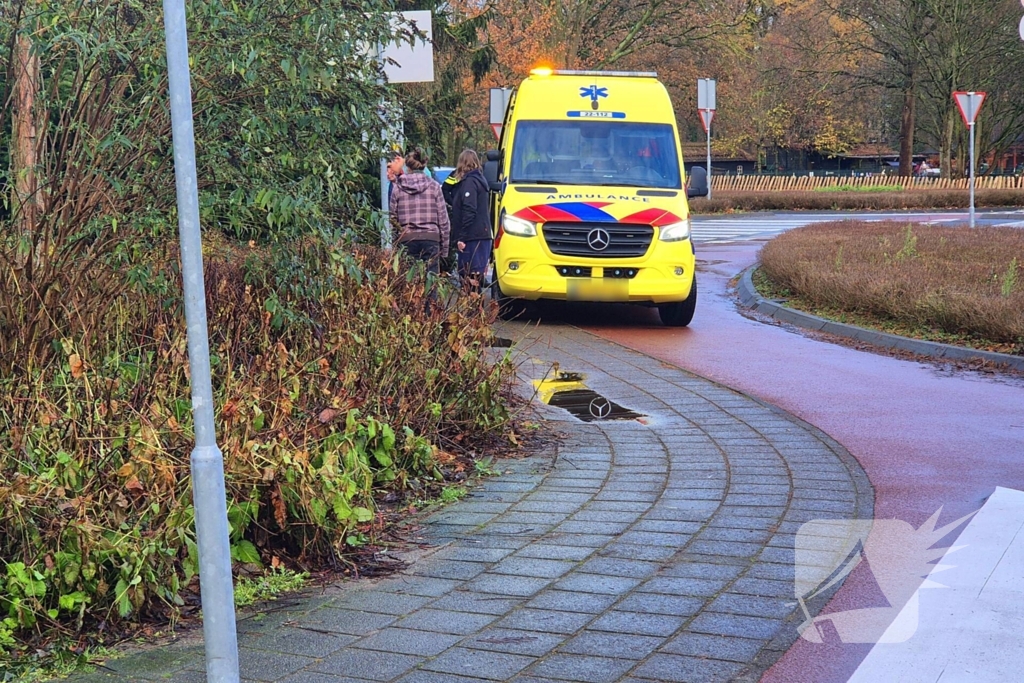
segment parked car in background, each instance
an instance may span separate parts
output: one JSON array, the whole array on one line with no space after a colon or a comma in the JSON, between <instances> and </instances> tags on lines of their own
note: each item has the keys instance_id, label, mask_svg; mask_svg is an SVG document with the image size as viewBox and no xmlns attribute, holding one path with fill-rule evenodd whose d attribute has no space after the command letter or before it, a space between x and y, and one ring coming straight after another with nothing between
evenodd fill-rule
<instances>
[{"instance_id":1,"label":"parked car in background","mask_svg":"<svg viewBox=\"0 0 1024 683\"><path fill-rule=\"evenodd\" d=\"M436 167L432 169L433 177L437 182L443 184L450 174L455 171L454 167Z\"/></svg>"}]
</instances>

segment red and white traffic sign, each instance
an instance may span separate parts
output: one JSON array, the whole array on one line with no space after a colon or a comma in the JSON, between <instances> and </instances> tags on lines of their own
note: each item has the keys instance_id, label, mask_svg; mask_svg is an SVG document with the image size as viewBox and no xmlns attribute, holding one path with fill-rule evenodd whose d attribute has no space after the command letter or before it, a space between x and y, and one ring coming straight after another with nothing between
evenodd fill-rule
<instances>
[{"instance_id":1,"label":"red and white traffic sign","mask_svg":"<svg viewBox=\"0 0 1024 683\"><path fill-rule=\"evenodd\" d=\"M701 109L699 113L700 113L701 122L705 132L708 132L715 114L715 109Z\"/></svg>"},{"instance_id":2,"label":"red and white traffic sign","mask_svg":"<svg viewBox=\"0 0 1024 683\"><path fill-rule=\"evenodd\" d=\"M973 126L986 96L986 92L969 92L957 91L952 94L964 120L966 125Z\"/></svg>"},{"instance_id":3,"label":"red and white traffic sign","mask_svg":"<svg viewBox=\"0 0 1024 683\"><path fill-rule=\"evenodd\" d=\"M500 141L503 124L501 123L491 123L490 126L495 136L496 140Z\"/></svg>"}]
</instances>

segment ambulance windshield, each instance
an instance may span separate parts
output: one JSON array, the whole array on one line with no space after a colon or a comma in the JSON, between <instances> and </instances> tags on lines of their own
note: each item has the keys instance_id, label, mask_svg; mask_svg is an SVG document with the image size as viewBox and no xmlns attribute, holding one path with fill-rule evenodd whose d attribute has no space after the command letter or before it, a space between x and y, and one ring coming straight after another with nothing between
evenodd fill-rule
<instances>
[{"instance_id":1,"label":"ambulance windshield","mask_svg":"<svg viewBox=\"0 0 1024 683\"><path fill-rule=\"evenodd\" d=\"M680 189L681 179L674 133L671 125L604 120L598 121L550 121L524 120L517 123L512 149L511 183L559 184Z\"/></svg>"}]
</instances>

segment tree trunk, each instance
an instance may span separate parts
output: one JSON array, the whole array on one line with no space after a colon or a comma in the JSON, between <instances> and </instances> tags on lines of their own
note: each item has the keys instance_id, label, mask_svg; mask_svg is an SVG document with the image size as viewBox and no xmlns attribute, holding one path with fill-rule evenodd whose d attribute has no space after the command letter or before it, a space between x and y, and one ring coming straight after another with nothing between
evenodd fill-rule
<instances>
[{"instance_id":1,"label":"tree trunk","mask_svg":"<svg viewBox=\"0 0 1024 683\"><path fill-rule=\"evenodd\" d=\"M944 115L942 135L940 146L940 173L943 178L948 178L952 177L952 165L951 163L954 133L956 120L956 111L948 107Z\"/></svg>"},{"instance_id":2,"label":"tree trunk","mask_svg":"<svg viewBox=\"0 0 1024 683\"><path fill-rule=\"evenodd\" d=\"M40 64L38 55L32 53L32 38L24 32L17 37L14 48L14 82L12 108L11 176L14 180L13 211L20 233L32 244L36 233L41 207L37 175L38 155L38 134L36 104L40 86ZM31 251L26 250L25 257L31 256Z\"/></svg>"},{"instance_id":3,"label":"tree trunk","mask_svg":"<svg viewBox=\"0 0 1024 683\"><path fill-rule=\"evenodd\" d=\"M916 85L914 72L912 67L908 75L904 91L904 101L901 120L900 139L899 176L909 177L913 175L913 152L915 136L916 92Z\"/></svg>"}]
</instances>

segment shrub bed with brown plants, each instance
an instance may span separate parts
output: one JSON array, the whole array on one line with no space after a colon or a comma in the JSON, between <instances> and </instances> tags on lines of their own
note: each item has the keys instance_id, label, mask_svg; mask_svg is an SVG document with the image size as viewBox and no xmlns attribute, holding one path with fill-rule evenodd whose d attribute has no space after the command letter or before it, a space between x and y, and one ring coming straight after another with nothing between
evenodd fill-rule
<instances>
[{"instance_id":1,"label":"shrub bed with brown plants","mask_svg":"<svg viewBox=\"0 0 1024 683\"><path fill-rule=\"evenodd\" d=\"M373 502L384 490L426 499L457 465L456 454L512 441L509 407L513 370L509 355L489 350L493 312L477 295L435 298L428 307L424 274L395 255L372 248L325 244L311 239L285 250L233 246L211 234L207 257L206 286L219 443L225 458L232 554L238 563L339 569L352 561L353 552L377 539L384 523ZM49 337L37 337L23 321L14 277L1 277L0 407L0 558L0 669L52 643L58 633L82 646L142 621L172 622L194 593L197 565L188 461L193 444L186 341L176 251L166 242L148 244L143 266L112 268L113 256L99 260L57 304L67 315Z\"/></svg>"},{"instance_id":2,"label":"shrub bed with brown plants","mask_svg":"<svg viewBox=\"0 0 1024 683\"><path fill-rule=\"evenodd\" d=\"M870 192L829 192L807 191L755 192L728 192L714 193L711 199L691 199L691 209L696 214L708 214L738 211L771 211L804 210L826 211L841 210L965 209L969 206L969 194L966 190L948 189L944 190L929 190ZM976 205L980 207L1003 207L1024 206L1024 190L979 190L976 195Z\"/></svg>"},{"instance_id":3,"label":"shrub bed with brown plants","mask_svg":"<svg viewBox=\"0 0 1024 683\"><path fill-rule=\"evenodd\" d=\"M872 223L848 221L818 224L789 231L768 242L762 250L759 289L769 298L785 298L793 307L847 322L870 326L903 335L1024 355L1024 231L1015 228L920 225L894 221Z\"/></svg>"}]
</instances>

